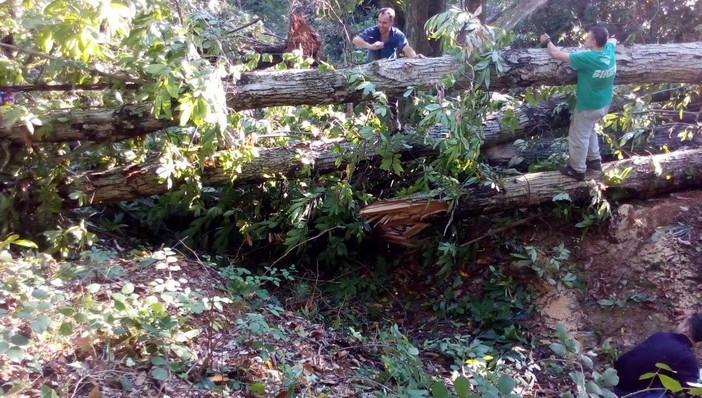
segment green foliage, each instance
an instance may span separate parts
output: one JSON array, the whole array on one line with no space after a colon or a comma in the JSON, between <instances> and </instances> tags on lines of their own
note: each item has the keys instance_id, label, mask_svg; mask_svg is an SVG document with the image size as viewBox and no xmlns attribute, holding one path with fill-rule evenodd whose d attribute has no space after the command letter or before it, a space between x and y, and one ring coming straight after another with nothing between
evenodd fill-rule
<instances>
[{"instance_id":1,"label":"green foliage","mask_svg":"<svg viewBox=\"0 0 702 398\"><path fill-rule=\"evenodd\" d=\"M545 252L533 246L523 246L520 251L511 253L512 265L518 267L527 267L532 269L538 277L543 279L551 285L556 287L558 291L568 288L574 288L578 285L577 276L570 271L570 267L567 262L570 257L570 252L562 243L554 247L550 251Z\"/></svg>"},{"instance_id":2,"label":"green foliage","mask_svg":"<svg viewBox=\"0 0 702 398\"><path fill-rule=\"evenodd\" d=\"M506 275L491 265L487 277L481 281L482 295L463 295L456 298L465 287L462 279L459 275L454 277L450 286L447 286L440 297L436 298L432 304L432 309L440 314L461 319L467 317L475 323L474 333L485 339L504 341L514 341L520 338L514 323L519 319L526 319L532 310L531 298L528 292L512 277Z\"/></svg>"},{"instance_id":3,"label":"green foliage","mask_svg":"<svg viewBox=\"0 0 702 398\"><path fill-rule=\"evenodd\" d=\"M12 261L12 255L9 250L13 245L26 248L37 249L38 247L35 243L29 240L19 238L21 237L17 234L11 234L6 238L2 241L0 241L0 261Z\"/></svg>"},{"instance_id":4,"label":"green foliage","mask_svg":"<svg viewBox=\"0 0 702 398\"><path fill-rule=\"evenodd\" d=\"M380 339L385 342L381 356L382 361L388 378L391 378L399 391L407 392L409 396L412 396L412 391L425 390L428 386L428 375L424 372L419 355L419 350L412 344L408 340L399 330L398 325L392 325L389 330L380 332ZM399 396L397 395L387 395L390 396Z\"/></svg>"},{"instance_id":5,"label":"green foliage","mask_svg":"<svg viewBox=\"0 0 702 398\"><path fill-rule=\"evenodd\" d=\"M59 264L49 258L25 257L18 261L0 261L0 300L11 305L2 311L13 327L5 330L0 337L0 357L42 373L42 368L47 362L43 355L54 351L52 347L79 355L97 344L105 346L114 360L131 366L148 363L152 365L151 377L157 380L164 380L176 374L183 374L198 357L189 348L191 342L202 330L189 326L189 320L196 314L220 311L233 301L226 297L207 297L197 290L184 289L177 276L180 267L174 254L169 248L142 258L138 267L172 275L166 278L157 277L139 284L122 281L127 271L120 265L113 264L115 252L95 250L85 252L77 264ZM68 391L58 391L63 397Z\"/></svg>"},{"instance_id":6,"label":"green foliage","mask_svg":"<svg viewBox=\"0 0 702 398\"><path fill-rule=\"evenodd\" d=\"M65 229L53 230L45 231L44 234L49 245L48 250L49 253L59 253L62 258L66 258L79 253L83 250L92 246L96 238L96 235L88 231L82 219L79 224Z\"/></svg>"},{"instance_id":7,"label":"green foliage","mask_svg":"<svg viewBox=\"0 0 702 398\"><path fill-rule=\"evenodd\" d=\"M618 384L619 379L614 369L608 368L603 372L595 371L594 360L594 353L588 352L583 352L579 342L569 334L564 325L559 322L556 329L555 334L557 338L557 342L551 343L549 347L560 361L552 363L552 368L562 372L569 371L569 375L574 385L575 391L565 393L563 397L597 397L614 398L618 396L609 389Z\"/></svg>"},{"instance_id":8,"label":"green foliage","mask_svg":"<svg viewBox=\"0 0 702 398\"><path fill-rule=\"evenodd\" d=\"M588 206L581 208L577 207L568 193L560 193L554 196L552 200L556 204L555 213L569 220L575 214L577 209L582 220L575 224L576 227L581 228L585 231L594 226L601 225L606 221L612 217L611 206L608 200L604 195L604 191L606 187L594 180L587 181L587 184L589 189L590 199ZM622 173L618 175L616 170L609 170L606 174L604 178L614 184L616 180L620 181L625 177L629 170L627 169Z\"/></svg>"}]
</instances>

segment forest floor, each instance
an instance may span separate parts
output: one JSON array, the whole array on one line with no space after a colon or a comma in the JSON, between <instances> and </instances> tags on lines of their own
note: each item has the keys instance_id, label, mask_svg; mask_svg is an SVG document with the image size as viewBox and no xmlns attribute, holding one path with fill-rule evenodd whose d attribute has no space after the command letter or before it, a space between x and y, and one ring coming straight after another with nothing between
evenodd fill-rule
<instances>
[{"instance_id":1,"label":"forest floor","mask_svg":"<svg viewBox=\"0 0 702 398\"><path fill-rule=\"evenodd\" d=\"M466 359L479 359L484 347L470 343L471 323L437 315L437 310L420 305L426 287L413 270L421 254L407 254L406 266L390 271L394 285L376 295L383 298L374 303L327 303L325 316L321 317L321 292L314 277L298 275L297 286L275 291L258 290L244 293L215 310L192 309L184 319L188 326L180 331L199 330L199 334L174 334L160 321L150 333L133 332L134 339L108 340L96 321L80 332L63 333L67 338L58 340L59 328L28 323L37 317L1 317L0 325L9 344L0 345L6 355L11 345L20 356L0 355L0 385L17 396L118 397L210 397L227 396L258 397L360 397L380 391L388 395L399 392L399 384L421 381L427 375L447 382ZM603 369L615 356L658 330L675 328L677 318L689 311L699 310L702 297L702 191L687 191L619 206L608 225L584 233L569 221L545 219L504 232L503 240L514 239L540 247L553 247L562 243L570 252L568 271L578 276L577 287L565 287L553 279L550 283L524 270L510 270L505 280L517 279L527 284L536 309L517 323L523 337L509 348L529 359L530 376L515 371L526 386L514 391L519 395L550 397L574 389L566 374L555 377L543 363L554 354L548 348L559 322L580 343L583 352L598 353L596 368ZM145 314L155 310L154 303L141 307L137 295L157 297L167 301L164 291L185 295L198 291L201 302L216 302L233 283L246 287L246 275L225 276L192 253L162 251L147 257L118 240L102 239L104 257L82 257L82 265L111 271L90 272L64 292L91 292L92 316L108 309L97 304L110 301L108 291L120 291L129 298L120 299L135 311L123 319L148 323ZM468 280L477 267L509 267L509 259L495 256L487 244L461 277ZM24 268L35 265L50 279L59 274L60 265L46 255L34 261L16 260ZM18 296L0 296L0 309L9 314L28 303ZM172 353L142 361L150 347L170 348ZM192 357L185 368L172 355L185 346ZM455 299L472 294L471 284L451 292ZM165 306L173 318L187 306ZM0 268L0 275L5 281L15 277L8 268ZM281 282L285 275L269 275L271 281ZM358 323L349 326L348 320L356 318ZM329 308L336 308L339 313L330 315ZM44 294L31 293L38 301Z\"/></svg>"}]
</instances>

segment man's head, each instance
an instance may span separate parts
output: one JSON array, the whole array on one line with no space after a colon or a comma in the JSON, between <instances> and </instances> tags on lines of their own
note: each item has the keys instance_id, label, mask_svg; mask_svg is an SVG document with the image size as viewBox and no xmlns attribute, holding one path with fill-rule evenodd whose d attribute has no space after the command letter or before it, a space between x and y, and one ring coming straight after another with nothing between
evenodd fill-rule
<instances>
[{"instance_id":1,"label":"man's head","mask_svg":"<svg viewBox=\"0 0 702 398\"><path fill-rule=\"evenodd\" d=\"M584 47L590 49L599 49L603 48L606 44L609 37L607 29L601 26L594 26L589 30L587 35L585 41Z\"/></svg>"},{"instance_id":2,"label":"man's head","mask_svg":"<svg viewBox=\"0 0 702 398\"><path fill-rule=\"evenodd\" d=\"M395 13L394 9L390 8L383 8L379 10L378 19L378 26L381 34L387 34L390 30L394 24L395 18Z\"/></svg>"},{"instance_id":3,"label":"man's head","mask_svg":"<svg viewBox=\"0 0 702 398\"><path fill-rule=\"evenodd\" d=\"M686 335L693 343L697 343L702 341L702 314L698 313L694 313L685 317L681 322L676 329L676 332L682 334Z\"/></svg>"}]
</instances>

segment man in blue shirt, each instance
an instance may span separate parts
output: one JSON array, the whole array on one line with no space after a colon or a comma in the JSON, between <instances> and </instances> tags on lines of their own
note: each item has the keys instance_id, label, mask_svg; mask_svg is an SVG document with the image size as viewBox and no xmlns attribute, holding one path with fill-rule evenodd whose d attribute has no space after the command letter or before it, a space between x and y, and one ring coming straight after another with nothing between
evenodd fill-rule
<instances>
[{"instance_id":1,"label":"man in blue shirt","mask_svg":"<svg viewBox=\"0 0 702 398\"><path fill-rule=\"evenodd\" d=\"M366 61L374 61L384 59L397 59L397 50L401 50L407 58L424 58L424 56L416 53L414 49L410 46L404 33L393 26L395 19L395 11L391 8L383 8L379 11L378 20L378 25L367 28L362 32L353 38L352 43L357 47L362 48L367 50ZM401 130L401 125L399 121L398 109L397 105L398 99L394 97L388 99L388 104L391 111L394 115L391 127L391 132L395 133Z\"/></svg>"},{"instance_id":2,"label":"man in blue shirt","mask_svg":"<svg viewBox=\"0 0 702 398\"><path fill-rule=\"evenodd\" d=\"M417 54L409 44L404 33L393 26L395 19L395 11L391 8L383 8L379 11L378 20L378 25L370 27L366 29L358 35L353 38L352 43L357 47L367 49L367 61L373 61L383 59L393 59L397 58L397 50L401 50L408 58L425 58L421 55Z\"/></svg>"},{"instance_id":3,"label":"man in blue shirt","mask_svg":"<svg viewBox=\"0 0 702 398\"><path fill-rule=\"evenodd\" d=\"M663 397L667 396L658 376L641 380L641 376L647 373L656 373L668 376L680 382L683 388L689 388L688 382L697 382L699 375L699 364L692 346L702 340L702 314L696 313L686 317L680 324L674 332L660 332L651 336L615 361L614 366L618 373L619 381L615 391L619 396L636 397L636 398ZM670 367L674 373L658 368L656 363L661 363Z\"/></svg>"}]
</instances>

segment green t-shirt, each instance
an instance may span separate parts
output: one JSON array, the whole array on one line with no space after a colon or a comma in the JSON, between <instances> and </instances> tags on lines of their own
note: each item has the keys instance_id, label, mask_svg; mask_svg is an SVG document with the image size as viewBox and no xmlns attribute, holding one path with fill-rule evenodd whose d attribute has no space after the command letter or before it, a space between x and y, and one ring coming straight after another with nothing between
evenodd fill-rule
<instances>
[{"instance_id":1,"label":"green t-shirt","mask_svg":"<svg viewBox=\"0 0 702 398\"><path fill-rule=\"evenodd\" d=\"M588 51L569 54L570 63L573 68L577 70L577 100L576 109L583 110L593 110L603 108L611 103L613 94L613 84L616 72L615 47L613 43L608 42L605 46L602 51Z\"/></svg>"}]
</instances>

